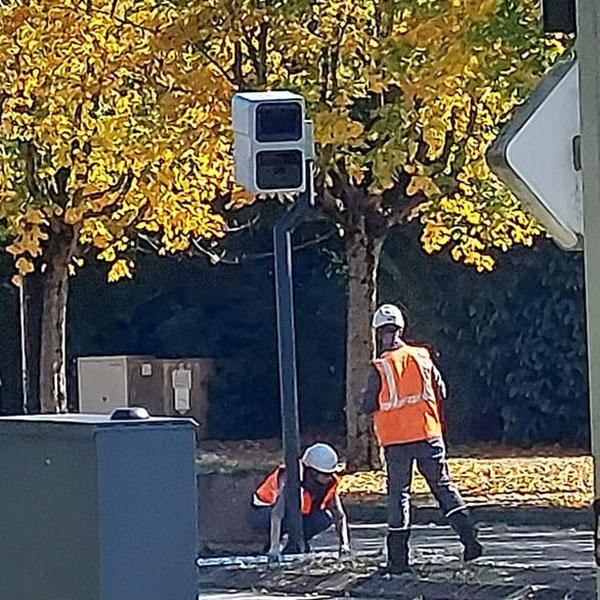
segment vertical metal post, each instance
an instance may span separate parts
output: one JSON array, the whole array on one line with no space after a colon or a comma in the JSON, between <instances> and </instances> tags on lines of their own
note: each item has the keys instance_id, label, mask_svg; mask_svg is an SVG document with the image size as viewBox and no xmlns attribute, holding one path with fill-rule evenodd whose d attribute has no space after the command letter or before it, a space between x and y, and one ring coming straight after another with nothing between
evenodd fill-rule
<instances>
[{"instance_id":1,"label":"vertical metal post","mask_svg":"<svg viewBox=\"0 0 600 600\"><path fill-rule=\"evenodd\" d=\"M286 472L285 502L286 525L289 536L290 550L303 553L305 548L301 510L300 463L300 443L295 333L292 250L292 233L299 220L298 209L302 210L312 199L312 161L306 161L306 191L300 195L297 204L274 226L274 244L279 370L282 430L282 441Z\"/></svg>"},{"instance_id":2,"label":"vertical metal post","mask_svg":"<svg viewBox=\"0 0 600 600\"><path fill-rule=\"evenodd\" d=\"M589 396L592 452L594 457L595 473L594 485L596 502L600 497L600 2L596 0L577 0L578 22L577 51L580 70L580 96L582 127L581 151L582 158L584 210L584 248L588 344ZM598 554L598 521L596 527L596 561L600 558Z\"/></svg>"},{"instance_id":3,"label":"vertical metal post","mask_svg":"<svg viewBox=\"0 0 600 600\"><path fill-rule=\"evenodd\" d=\"M27 297L25 291L25 283L23 280L19 287L19 305L20 327L21 357L21 375L22 395L21 412L25 413L29 411L31 405L29 373L29 358L27 350Z\"/></svg>"}]
</instances>

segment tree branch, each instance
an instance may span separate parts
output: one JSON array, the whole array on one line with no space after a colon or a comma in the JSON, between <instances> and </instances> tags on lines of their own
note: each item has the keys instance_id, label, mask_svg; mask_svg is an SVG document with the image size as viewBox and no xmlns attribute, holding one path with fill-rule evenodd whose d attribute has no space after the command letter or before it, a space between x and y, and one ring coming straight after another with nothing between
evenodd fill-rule
<instances>
[{"instance_id":1,"label":"tree branch","mask_svg":"<svg viewBox=\"0 0 600 600\"><path fill-rule=\"evenodd\" d=\"M114 208L124 197L130 189L134 179L133 173L129 171L120 177L118 182L103 192L98 192L79 198L93 201L98 200L110 193L120 192L118 196L114 201L97 211L92 211L87 213L87 217L108 217Z\"/></svg>"},{"instance_id":2,"label":"tree branch","mask_svg":"<svg viewBox=\"0 0 600 600\"><path fill-rule=\"evenodd\" d=\"M326 102L328 93L327 95L329 81L330 69L329 50L326 46L322 51L321 57L322 84L320 98L321 102Z\"/></svg>"},{"instance_id":3,"label":"tree branch","mask_svg":"<svg viewBox=\"0 0 600 600\"><path fill-rule=\"evenodd\" d=\"M452 148L455 142L455 111L453 111L451 118L451 124L450 131L445 133L444 145L441 154L439 158L436 162L440 163L441 168L440 172L444 170L446 166L450 156Z\"/></svg>"},{"instance_id":4,"label":"tree branch","mask_svg":"<svg viewBox=\"0 0 600 600\"><path fill-rule=\"evenodd\" d=\"M60 167L56 172L54 176L54 189L49 186L48 189L49 194L52 200L64 208L68 201L67 189L66 189L71 170L65 167Z\"/></svg>"},{"instance_id":5,"label":"tree branch","mask_svg":"<svg viewBox=\"0 0 600 600\"><path fill-rule=\"evenodd\" d=\"M5 102L9 97L9 95L8 94L4 92L0 92L0 117L2 116L3 112L3 107Z\"/></svg>"},{"instance_id":6,"label":"tree branch","mask_svg":"<svg viewBox=\"0 0 600 600\"><path fill-rule=\"evenodd\" d=\"M243 253L232 258L228 258L228 253L225 251L220 254L202 246L198 240L193 240L193 244L196 250L204 256L208 257L210 261L214 264L220 263L225 265L238 266L247 262L262 260L275 257L272 251L260 253ZM301 251L316 246L333 237L333 232L328 232L305 242L298 244L293 247L293 251ZM192 250L191 256L196 255Z\"/></svg>"},{"instance_id":7,"label":"tree branch","mask_svg":"<svg viewBox=\"0 0 600 600\"><path fill-rule=\"evenodd\" d=\"M243 65L242 47L240 41L236 40L234 43L234 64L233 62L234 79L236 80L238 88L244 88Z\"/></svg>"},{"instance_id":8,"label":"tree branch","mask_svg":"<svg viewBox=\"0 0 600 600\"><path fill-rule=\"evenodd\" d=\"M256 215L251 219L240 225L234 225L233 227L229 226L227 228L227 234L234 233L238 233L242 231L248 230L255 226L260 220L260 215Z\"/></svg>"},{"instance_id":9,"label":"tree branch","mask_svg":"<svg viewBox=\"0 0 600 600\"><path fill-rule=\"evenodd\" d=\"M210 62L229 83L235 88L237 87L235 78L230 75L222 66L218 61L211 56L209 52L202 47L200 43L194 44L195 48Z\"/></svg>"},{"instance_id":10,"label":"tree branch","mask_svg":"<svg viewBox=\"0 0 600 600\"><path fill-rule=\"evenodd\" d=\"M266 21L260 24L260 31L258 37L258 54L257 59L258 59L257 82L259 86L264 86L267 82L267 56L268 50L267 46L268 40L268 25Z\"/></svg>"},{"instance_id":11,"label":"tree branch","mask_svg":"<svg viewBox=\"0 0 600 600\"><path fill-rule=\"evenodd\" d=\"M82 195L80 199L83 201L87 200L92 201L100 200L101 199L108 194L115 193L117 192L125 185L128 190L131 186L133 181L133 175L130 170L120 176L116 183L110 186L103 191L95 192L86 195Z\"/></svg>"},{"instance_id":12,"label":"tree branch","mask_svg":"<svg viewBox=\"0 0 600 600\"><path fill-rule=\"evenodd\" d=\"M260 70L260 63L258 55L253 43L253 37L244 29L243 35L246 45L248 49L248 55L253 64L255 72L258 74Z\"/></svg>"},{"instance_id":13,"label":"tree branch","mask_svg":"<svg viewBox=\"0 0 600 600\"><path fill-rule=\"evenodd\" d=\"M428 199L422 194L415 194L407 203L403 205L403 209L394 220L394 224L400 224L405 223L408 218L414 209Z\"/></svg>"},{"instance_id":14,"label":"tree branch","mask_svg":"<svg viewBox=\"0 0 600 600\"><path fill-rule=\"evenodd\" d=\"M41 200L43 196L38 178L37 167L37 153L33 143L28 141L24 146L24 154L26 170L26 183L29 193L36 199Z\"/></svg>"},{"instance_id":15,"label":"tree branch","mask_svg":"<svg viewBox=\"0 0 600 600\"><path fill-rule=\"evenodd\" d=\"M331 97L334 99L338 92L338 79L337 72L341 47L348 24L348 17L342 26L339 30L339 34L331 56L331 63L330 68L332 84Z\"/></svg>"},{"instance_id":16,"label":"tree branch","mask_svg":"<svg viewBox=\"0 0 600 600\"><path fill-rule=\"evenodd\" d=\"M158 34L158 30L148 28L133 22L128 19L115 16L111 11L98 8L93 8L96 12L107 15L115 19L116 22L122 25L126 25L139 30L145 33L149 33L155 36ZM209 40L205 40L204 42L199 42L194 45L199 52L216 68L225 79L235 87L236 83L233 77L222 67L220 63L211 56L202 46L202 44ZM73 10L80 10L78 6L70 7Z\"/></svg>"},{"instance_id":17,"label":"tree branch","mask_svg":"<svg viewBox=\"0 0 600 600\"><path fill-rule=\"evenodd\" d=\"M142 233L138 233L137 236L138 239L144 242L150 246L154 251L158 252L160 248L158 244L156 244L152 238Z\"/></svg>"},{"instance_id":18,"label":"tree branch","mask_svg":"<svg viewBox=\"0 0 600 600\"><path fill-rule=\"evenodd\" d=\"M467 131L467 136L471 136L473 134L478 112L477 106L472 97L471 99L471 106L469 122L467 126L466 133Z\"/></svg>"},{"instance_id":19,"label":"tree branch","mask_svg":"<svg viewBox=\"0 0 600 600\"><path fill-rule=\"evenodd\" d=\"M425 141L423 138L423 134L421 131L421 135L418 143L417 150L415 154L415 160L425 165L428 164L427 154L429 149L429 145Z\"/></svg>"}]
</instances>

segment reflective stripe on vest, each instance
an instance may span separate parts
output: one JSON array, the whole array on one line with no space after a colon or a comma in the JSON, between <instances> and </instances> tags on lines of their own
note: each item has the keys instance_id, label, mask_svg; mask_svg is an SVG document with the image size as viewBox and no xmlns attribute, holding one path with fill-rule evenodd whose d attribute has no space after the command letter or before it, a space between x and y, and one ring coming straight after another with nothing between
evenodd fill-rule
<instances>
[{"instance_id":1,"label":"reflective stripe on vest","mask_svg":"<svg viewBox=\"0 0 600 600\"><path fill-rule=\"evenodd\" d=\"M399 408L420 402L429 402L436 401L432 380L432 362L427 350L406 346L388 354L384 357L375 361L375 365L382 377L382 387L379 399L379 410L385 411ZM411 391L419 387L419 392L410 394L403 393L408 387ZM418 380L413 379L416 374L414 370L415 365L418 370ZM408 363L408 369L403 363ZM398 387L405 388L399 390Z\"/></svg>"},{"instance_id":2,"label":"reflective stripe on vest","mask_svg":"<svg viewBox=\"0 0 600 600\"><path fill-rule=\"evenodd\" d=\"M405 443L442 436L441 422L437 400L433 385L433 364L428 349L408 345L387 353L373 363L380 375L381 385L378 411L374 414L375 428L380 442L383 446Z\"/></svg>"},{"instance_id":3,"label":"reflective stripe on vest","mask_svg":"<svg viewBox=\"0 0 600 600\"><path fill-rule=\"evenodd\" d=\"M274 506L279 495L280 485L280 479L285 471L284 467L278 467L260 484L253 497L253 505L257 507ZM339 478L335 475L332 484L325 495L319 509L324 510L336 495L339 482ZM313 504L313 499L310 493L306 490L302 489L301 499L302 499L301 511L303 515L307 515L312 512ZM301 477L303 470L301 466Z\"/></svg>"}]
</instances>

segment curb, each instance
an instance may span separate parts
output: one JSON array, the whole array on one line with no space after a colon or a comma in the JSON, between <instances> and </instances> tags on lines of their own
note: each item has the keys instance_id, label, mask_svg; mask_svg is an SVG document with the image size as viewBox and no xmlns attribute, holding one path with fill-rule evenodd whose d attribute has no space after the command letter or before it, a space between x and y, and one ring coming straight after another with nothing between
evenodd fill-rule
<instances>
[{"instance_id":1,"label":"curb","mask_svg":"<svg viewBox=\"0 0 600 600\"><path fill-rule=\"evenodd\" d=\"M499 523L514 525L549 525L567 528L575 528L594 529L594 516L592 508L580 509L559 508L553 507L518 506L489 505L471 506L470 512L474 522ZM345 499L344 503L351 523L366 524L385 523L387 518L387 507L385 501L365 501L361 502L355 499ZM438 509L433 506L413 506L412 513L413 522L417 524L442 523L445 522Z\"/></svg>"}]
</instances>

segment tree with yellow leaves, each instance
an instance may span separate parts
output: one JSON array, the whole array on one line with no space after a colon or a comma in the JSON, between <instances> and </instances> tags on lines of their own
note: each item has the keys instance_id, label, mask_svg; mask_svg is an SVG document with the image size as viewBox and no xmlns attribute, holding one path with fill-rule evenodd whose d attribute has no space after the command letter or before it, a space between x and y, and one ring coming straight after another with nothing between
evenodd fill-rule
<instances>
[{"instance_id":1,"label":"tree with yellow leaves","mask_svg":"<svg viewBox=\"0 0 600 600\"><path fill-rule=\"evenodd\" d=\"M286 88L301 93L307 100L318 143L318 206L331 217L344 239L348 278L346 416L350 464L369 463L375 458L366 421L358 416L358 405L371 353L370 320L376 297L376 279L381 250L391 228L416 218L421 221L423 250L432 254L446 248L454 258L484 272L493 269L496 253L517 245L531 245L541 230L488 169L484 153L514 106L524 99L537 79L565 49L559 38L544 37L539 26L539 2L532 0L284 0L274 3L262 0L190 0L188 7L194 18L183 17L171 32L172 48L183 48L192 43L208 65L215 65L241 90Z\"/></svg>"},{"instance_id":2,"label":"tree with yellow leaves","mask_svg":"<svg viewBox=\"0 0 600 600\"><path fill-rule=\"evenodd\" d=\"M31 0L25 3L11 0L0 5L0 222L11 242L7 250L14 256L18 273L14 283L24 285L34 270L42 282L42 321L39 398L43 412L66 411L65 320L70 276L89 253L110 264L108 278L112 281L131 275L137 238L150 234L163 253L185 250L193 239L214 240L225 234L226 224L215 204L232 196L228 125L229 101L233 87L214 65L205 66L203 56L190 47L172 48L165 34L183 13L175 4L146 0Z\"/></svg>"},{"instance_id":3,"label":"tree with yellow leaves","mask_svg":"<svg viewBox=\"0 0 600 600\"><path fill-rule=\"evenodd\" d=\"M358 400L371 354L369 317L374 305L379 257L390 228L418 218L423 226L422 243L427 253L448 249L454 258L483 271L493 268L495 253L517 244L531 244L540 229L489 172L483 156L499 125L564 48L558 39L542 37L538 23L539 4L531 0L283 0L195 0L183 1L117 0L32 0L26 4L6 1L0 11L0 71L3 83L0 124L0 217L13 238L11 250L22 276L35 268L45 278L41 392L45 411L64 408L64 317L70 268L75 268L83 252L97 249L99 258L111 262L110 279L128 275L132 267L130 253L140 233L158 239L164 251L186 250L192 237L219 238L226 228L213 203L223 198L231 202L229 101L235 90L286 88L304 94L318 135L318 205L333 221L344 239L348 272L347 428L351 463L368 462L373 456L365 421L358 418Z\"/></svg>"}]
</instances>

